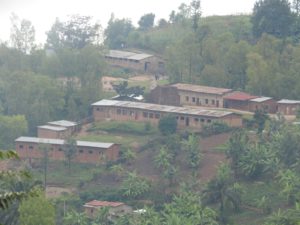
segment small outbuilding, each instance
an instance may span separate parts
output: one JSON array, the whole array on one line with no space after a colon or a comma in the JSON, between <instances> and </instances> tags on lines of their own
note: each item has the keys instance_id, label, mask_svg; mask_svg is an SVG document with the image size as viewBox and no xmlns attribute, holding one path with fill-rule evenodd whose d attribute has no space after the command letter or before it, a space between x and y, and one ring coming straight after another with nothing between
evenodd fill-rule
<instances>
[{"instance_id":1,"label":"small outbuilding","mask_svg":"<svg viewBox=\"0 0 300 225\"><path fill-rule=\"evenodd\" d=\"M225 96L224 97L224 108L230 108L239 110L248 111L249 109L249 101L252 99L258 98L257 97L244 92L239 91L235 91Z\"/></svg>"},{"instance_id":2,"label":"small outbuilding","mask_svg":"<svg viewBox=\"0 0 300 225\"><path fill-rule=\"evenodd\" d=\"M46 123L51 126L63 127L68 129L71 133L72 134L78 130L78 123L72 121L64 120L61 120L57 121L53 121Z\"/></svg>"},{"instance_id":3,"label":"small outbuilding","mask_svg":"<svg viewBox=\"0 0 300 225\"><path fill-rule=\"evenodd\" d=\"M38 137L41 138L45 138L60 139L64 139L70 136L71 136L71 130L70 130L65 127L53 126L48 125L44 125L42 126L38 126Z\"/></svg>"},{"instance_id":4,"label":"small outbuilding","mask_svg":"<svg viewBox=\"0 0 300 225\"><path fill-rule=\"evenodd\" d=\"M277 106L276 102L273 98L269 97L260 97L252 99L249 102L249 111L254 112L258 110L261 110L267 113L276 113L277 111Z\"/></svg>"},{"instance_id":5,"label":"small outbuilding","mask_svg":"<svg viewBox=\"0 0 300 225\"><path fill-rule=\"evenodd\" d=\"M300 109L300 101L296 100L283 99L277 102L277 108L278 112L284 115L296 115L298 110Z\"/></svg>"},{"instance_id":6,"label":"small outbuilding","mask_svg":"<svg viewBox=\"0 0 300 225\"><path fill-rule=\"evenodd\" d=\"M89 218L94 218L98 215L97 214L101 208L109 208L108 215L108 219L113 220L119 217L129 213L132 213L132 208L129 206L121 202L116 202L102 201L94 200L84 204L84 210L86 214Z\"/></svg>"}]
</instances>

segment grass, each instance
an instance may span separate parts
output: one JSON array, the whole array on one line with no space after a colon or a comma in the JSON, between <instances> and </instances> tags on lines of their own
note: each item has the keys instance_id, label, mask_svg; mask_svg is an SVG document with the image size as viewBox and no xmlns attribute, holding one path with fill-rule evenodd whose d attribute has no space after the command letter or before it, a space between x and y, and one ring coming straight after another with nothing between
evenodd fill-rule
<instances>
[{"instance_id":1,"label":"grass","mask_svg":"<svg viewBox=\"0 0 300 225\"><path fill-rule=\"evenodd\" d=\"M166 85L170 83L169 80L165 79L162 79L157 81L157 85L164 86L162 85Z\"/></svg>"},{"instance_id":2,"label":"grass","mask_svg":"<svg viewBox=\"0 0 300 225\"><path fill-rule=\"evenodd\" d=\"M140 135L148 135L153 134L158 132L157 128L150 124L151 123L131 122L133 121L128 122L108 121L106 122L99 122L94 124L88 131L105 131L115 133L120 133Z\"/></svg>"},{"instance_id":3,"label":"grass","mask_svg":"<svg viewBox=\"0 0 300 225\"><path fill-rule=\"evenodd\" d=\"M47 179L47 183L62 186L67 186L78 187L79 183L88 182L92 180L94 175L100 173L104 170L104 167L91 164L87 164L73 163L71 165L71 169L70 174L67 166L64 161L50 161L48 165ZM42 181L44 180L44 176L42 164L41 164L36 168L32 171L34 177Z\"/></svg>"}]
</instances>

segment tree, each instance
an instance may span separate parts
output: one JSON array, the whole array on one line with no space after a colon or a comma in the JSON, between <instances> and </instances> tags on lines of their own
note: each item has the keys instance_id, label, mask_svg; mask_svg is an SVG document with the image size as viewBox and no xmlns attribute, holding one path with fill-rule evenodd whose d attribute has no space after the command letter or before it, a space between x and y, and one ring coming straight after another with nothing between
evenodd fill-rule
<instances>
[{"instance_id":1,"label":"tree","mask_svg":"<svg viewBox=\"0 0 300 225\"><path fill-rule=\"evenodd\" d=\"M114 84L112 85L114 90L115 90L120 97L128 97L133 98L144 94L145 87L136 86L128 87L128 82L126 81L124 81L118 84Z\"/></svg>"},{"instance_id":2,"label":"tree","mask_svg":"<svg viewBox=\"0 0 300 225\"><path fill-rule=\"evenodd\" d=\"M110 49L118 49L123 48L127 46L127 40L130 32L134 31L134 28L131 21L128 19L115 19L113 15L112 15L108 23L108 25L104 32L105 36L105 44L108 45Z\"/></svg>"},{"instance_id":3,"label":"tree","mask_svg":"<svg viewBox=\"0 0 300 225\"><path fill-rule=\"evenodd\" d=\"M201 160L201 154L200 150L199 141L195 134L191 134L193 135L189 135L188 140L184 140L183 143L183 145L188 155L188 162L191 168L196 171L199 168Z\"/></svg>"},{"instance_id":4,"label":"tree","mask_svg":"<svg viewBox=\"0 0 300 225\"><path fill-rule=\"evenodd\" d=\"M264 130L266 121L270 118L269 117L266 112L265 112L262 110L256 110L254 114L253 118L257 126L257 132L258 134L262 134L263 130Z\"/></svg>"},{"instance_id":5,"label":"tree","mask_svg":"<svg viewBox=\"0 0 300 225\"><path fill-rule=\"evenodd\" d=\"M286 37L290 35L292 26L294 21L293 16L291 10L290 3L286 0L260 0L255 3L251 20L253 25L253 33L256 37L260 37L264 33L270 34L277 37Z\"/></svg>"},{"instance_id":6,"label":"tree","mask_svg":"<svg viewBox=\"0 0 300 225\"><path fill-rule=\"evenodd\" d=\"M20 215L20 225L54 225L56 224L55 219L55 210L52 204L45 198L44 193L40 192L38 196L34 197L30 197L22 202L19 209Z\"/></svg>"},{"instance_id":7,"label":"tree","mask_svg":"<svg viewBox=\"0 0 300 225\"><path fill-rule=\"evenodd\" d=\"M88 218L85 213L79 213L73 210L69 211L64 218L63 223L65 225L88 225Z\"/></svg>"},{"instance_id":8,"label":"tree","mask_svg":"<svg viewBox=\"0 0 300 225\"><path fill-rule=\"evenodd\" d=\"M42 150L43 156L43 160L42 158L44 170L44 188L46 191L47 185L47 177L48 169L49 157L49 153L51 146L52 145L48 144L43 143L38 145L40 146L38 147L41 152Z\"/></svg>"},{"instance_id":9,"label":"tree","mask_svg":"<svg viewBox=\"0 0 300 225\"><path fill-rule=\"evenodd\" d=\"M175 116L170 114L166 115L161 118L160 118L158 127L159 127L160 132L164 135L172 134L176 132L177 126L177 121Z\"/></svg>"},{"instance_id":10,"label":"tree","mask_svg":"<svg viewBox=\"0 0 300 225\"><path fill-rule=\"evenodd\" d=\"M209 202L215 203L219 203L220 219L222 224L226 224L227 217L226 213L231 208L226 206L232 205L234 210L239 210L241 203L241 198L242 190L240 185L234 182L230 168L227 164L222 164L218 169L216 177L208 183L203 192L205 199Z\"/></svg>"},{"instance_id":11,"label":"tree","mask_svg":"<svg viewBox=\"0 0 300 225\"><path fill-rule=\"evenodd\" d=\"M121 152L120 153L120 157L121 161L123 161L127 163L129 165L130 165L135 161L136 157L137 157L135 152L132 149L128 148L122 148Z\"/></svg>"},{"instance_id":12,"label":"tree","mask_svg":"<svg viewBox=\"0 0 300 225\"><path fill-rule=\"evenodd\" d=\"M75 15L71 15L68 21L64 22L60 22L57 18L50 31L47 32L47 40L46 47L56 50L62 48L82 49L84 47L91 44L99 44L101 26L97 23L93 24L91 23L92 17L88 16Z\"/></svg>"},{"instance_id":13,"label":"tree","mask_svg":"<svg viewBox=\"0 0 300 225\"><path fill-rule=\"evenodd\" d=\"M154 23L155 15L156 14L150 13L143 15L138 22L140 29L145 30L147 30L153 27Z\"/></svg>"},{"instance_id":14,"label":"tree","mask_svg":"<svg viewBox=\"0 0 300 225\"><path fill-rule=\"evenodd\" d=\"M284 170L281 170L279 171L277 176L279 185L282 187L280 194L286 197L288 204L293 205L297 202L299 201L300 197L300 189L299 191L300 185L300 179L298 175L292 170L288 169Z\"/></svg>"},{"instance_id":15,"label":"tree","mask_svg":"<svg viewBox=\"0 0 300 225\"><path fill-rule=\"evenodd\" d=\"M71 164L72 160L76 157L77 151L77 141L75 139L71 138L70 138L66 140L64 146L64 154L67 161L68 166L69 170L69 174L71 171Z\"/></svg>"},{"instance_id":16,"label":"tree","mask_svg":"<svg viewBox=\"0 0 300 225\"><path fill-rule=\"evenodd\" d=\"M24 53L28 54L33 50L35 46L34 41L35 43L35 30L32 24L29 20L24 19L20 21L20 19L14 14L13 13L10 19L11 19L12 26L11 30L11 34L10 36L12 44L13 47L16 48Z\"/></svg>"},{"instance_id":17,"label":"tree","mask_svg":"<svg viewBox=\"0 0 300 225\"><path fill-rule=\"evenodd\" d=\"M201 16L201 9L200 0L193 0L190 5L191 7L192 19L193 23L192 27L194 30L195 32L198 29L200 16Z\"/></svg>"},{"instance_id":18,"label":"tree","mask_svg":"<svg viewBox=\"0 0 300 225\"><path fill-rule=\"evenodd\" d=\"M150 187L149 181L146 179L137 175L138 174L134 171L135 172L129 172L126 177L122 184L123 194L125 196L129 197L136 198L144 194L149 191Z\"/></svg>"}]
</instances>

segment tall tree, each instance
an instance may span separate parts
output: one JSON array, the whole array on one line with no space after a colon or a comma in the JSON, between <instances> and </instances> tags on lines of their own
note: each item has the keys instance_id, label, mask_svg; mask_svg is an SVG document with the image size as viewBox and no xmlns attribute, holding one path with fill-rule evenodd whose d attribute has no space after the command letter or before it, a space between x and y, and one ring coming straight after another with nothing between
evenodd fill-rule
<instances>
[{"instance_id":1,"label":"tall tree","mask_svg":"<svg viewBox=\"0 0 300 225\"><path fill-rule=\"evenodd\" d=\"M44 193L40 193L38 197L31 197L22 202L19 209L20 215L20 225L55 225L55 209L51 203L45 198Z\"/></svg>"},{"instance_id":2,"label":"tall tree","mask_svg":"<svg viewBox=\"0 0 300 225\"><path fill-rule=\"evenodd\" d=\"M291 32L292 25L294 21L289 1L287 0L260 0L255 3L253 11L252 19L251 20L253 24L253 33L256 37L260 37L263 33L267 33L277 37L287 37Z\"/></svg>"},{"instance_id":3,"label":"tall tree","mask_svg":"<svg viewBox=\"0 0 300 225\"><path fill-rule=\"evenodd\" d=\"M201 16L201 5L200 0L193 0L190 5L191 5L192 20L193 22L192 26L195 32L198 29L200 16Z\"/></svg>"},{"instance_id":4,"label":"tall tree","mask_svg":"<svg viewBox=\"0 0 300 225\"><path fill-rule=\"evenodd\" d=\"M104 32L105 36L105 43L112 49L118 49L123 48L127 46L127 40L130 32L134 30L134 28L130 20L128 19L115 19L113 15L112 15L108 23L108 25Z\"/></svg>"},{"instance_id":5,"label":"tall tree","mask_svg":"<svg viewBox=\"0 0 300 225\"><path fill-rule=\"evenodd\" d=\"M57 18L51 29L47 34L47 41L46 46L53 49L58 49L62 47L72 48L76 49L80 49L90 44L98 44L100 40L101 36L100 32L101 28L100 24L96 23L92 24L92 17L88 16L75 15L71 15L68 21L64 22L60 22Z\"/></svg>"},{"instance_id":6,"label":"tall tree","mask_svg":"<svg viewBox=\"0 0 300 225\"><path fill-rule=\"evenodd\" d=\"M15 14L12 14L11 19L11 23L12 25L10 39L11 37L12 46L18 49L24 53L28 54L34 49L35 45L35 31L34 27L30 21L25 19L20 20Z\"/></svg>"},{"instance_id":7,"label":"tall tree","mask_svg":"<svg viewBox=\"0 0 300 225\"><path fill-rule=\"evenodd\" d=\"M154 23L155 15L156 14L150 13L143 15L138 22L140 29L145 30L147 30L153 27Z\"/></svg>"},{"instance_id":8,"label":"tall tree","mask_svg":"<svg viewBox=\"0 0 300 225\"><path fill-rule=\"evenodd\" d=\"M70 138L66 140L65 139L64 149L64 153L66 160L68 164L69 174L71 171L71 164L72 160L76 157L77 151L77 141L75 139L71 138Z\"/></svg>"}]
</instances>

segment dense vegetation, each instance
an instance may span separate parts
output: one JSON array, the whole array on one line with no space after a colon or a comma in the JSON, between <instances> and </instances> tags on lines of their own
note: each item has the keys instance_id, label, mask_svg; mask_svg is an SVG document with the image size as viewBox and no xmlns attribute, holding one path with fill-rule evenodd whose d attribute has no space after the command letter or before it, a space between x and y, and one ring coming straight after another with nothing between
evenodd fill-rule
<instances>
[{"instance_id":1,"label":"dense vegetation","mask_svg":"<svg viewBox=\"0 0 300 225\"><path fill-rule=\"evenodd\" d=\"M234 131L219 122L206 127L201 134L188 131L176 133L176 120L170 115L161 119L157 129L149 124L121 123L93 123L83 140L119 142L123 145L119 161L96 166L76 164L72 162L74 154L74 138L68 139L65 151L67 162L49 162L46 153L44 159L31 165L26 165L21 168L34 174L31 180L27 172L0 172L0 224L63 224L68 225L81 224L170 224L174 225L235 224L298 225L300 220L300 179L299 175L300 155L300 129L296 126L292 126L280 117L273 119L258 111L249 121L249 125L246 129ZM129 77L128 71L115 70L106 65L103 55L108 49L138 49L159 55L166 59L166 72L170 82L185 82L245 90L255 95L265 95L273 97L298 99L300 95L299 63L300 59L299 37L300 3L296 0L290 3L286 0L258 0L251 15L201 17L201 2L195 0L188 4L181 4L177 11L171 11L169 19L162 19L154 26L155 13L142 15L138 27L134 27L129 19L118 19L112 16L102 36L99 24L93 24L91 17L75 15L65 22L57 19L49 30L45 46L36 46L34 40L34 28L30 21L13 18L11 40L7 43L2 43L0 47L0 145L1 149L13 149L13 140L20 135L34 134L36 126L55 119L81 120L89 116L89 105L107 94L102 91L100 79L104 74ZM107 220L107 211L102 210L93 222L82 213L82 204L93 199L123 201L136 208L146 208L146 213L125 216L114 222ZM226 154L228 160L219 166L214 178L207 182L198 178L207 149L202 149L203 139L225 132L232 132L231 137L226 144L210 150L215 154ZM75 188L76 194L65 194L54 200L46 199L42 190L30 192L33 186L47 186L47 182ZM116 86L120 95L130 92L141 93L145 89L134 90L125 83ZM144 175L140 171L144 166L156 174ZM11 153L0 153L0 159L9 157Z\"/></svg>"}]
</instances>

